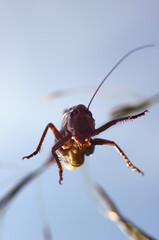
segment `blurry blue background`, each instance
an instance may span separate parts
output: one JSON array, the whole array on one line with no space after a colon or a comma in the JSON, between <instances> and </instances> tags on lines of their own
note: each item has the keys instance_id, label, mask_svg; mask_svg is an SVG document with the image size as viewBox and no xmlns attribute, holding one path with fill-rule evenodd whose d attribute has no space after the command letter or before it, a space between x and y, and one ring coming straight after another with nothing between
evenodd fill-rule
<instances>
[{"instance_id":1,"label":"blurry blue background","mask_svg":"<svg viewBox=\"0 0 159 240\"><path fill-rule=\"evenodd\" d=\"M149 97L159 92L159 4L158 0L136 0L132 1L120 0L86 1L22 0L0 0L0 108L1 112L0 123L0 193L1 197L19 180L29 172L41 165L49 155L54 139L53 134L49 132L40 154L29 160L21 161L22 157L34 151L45 127L49 122L53 122L58 129L61 125L61 118L64 109L80 103L87 105L95 89L110 69L125 53L134 48L144 44L155 43L156 47L143 50L132 55L111 75L94 100L90 108L96 121L97 127L109 120L112 107L129 101L133 97ZM62 187L58 183L58 171L56 167L50 167L42 176L28 185L14 200L7 210L4 220L1 224L1 239L13 240L43 239L42 226L48 224L55 240L91 239L95 240L104 239L127 239L120 231L115 224L105 219L99 212L92 197L88 192L82 173L82 167L75 171L71 172L64 170L64 179ZM112 198L124 215L147 232L157 238L159 234L159 138L159 105L154 105L146 116L135 121L120 124L100 135L104 138L114 140L125 152L133 163L145 172L145 177L141 176L127 168L119 154L111 147L97 147L95 153L85 161L95 182L100 183ZM90 85L90 89L84 94L77 94L45 103L41 101L42 97L52 91Z\"/></svg>"}]
</instances>

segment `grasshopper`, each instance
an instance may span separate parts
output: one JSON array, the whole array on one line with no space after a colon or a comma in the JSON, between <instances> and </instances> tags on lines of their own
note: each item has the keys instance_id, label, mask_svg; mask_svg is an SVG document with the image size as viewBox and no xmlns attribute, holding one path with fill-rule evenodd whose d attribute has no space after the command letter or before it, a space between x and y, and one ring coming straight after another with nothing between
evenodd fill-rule
<instances>
[{"instance_id":1,"label":"grasshopper","mask_svg":"<svg viewBox=\"0 0 159 240\"><path fill-rule=\"evenodd\" d=\"M105 77L96 90L91 99L87 107L81 104L72 107L64 112L62 120L62 126L60 131L55 127L53 123L49 123L46 127L43 133L39 143L35 151L31 154L23 157L23 159L27 158L28 159L39 153L47 133L50 128L55 137L55 143L51 151L59 170L59 183L61 184L63 177L63 167L69 170L73 170L79 167L84 163L85 157L90 155L94 153L95 146L100 145L107 145L115 147L120 154L123 158L127 166L131 169L143 175L144 173L131 162L121 148L113 141L108 140L99 138L92 138L95 136L106 130L112 126L120 122L137 119L138 118L145 115L148 111L146 110L136 115L123 117L112 120L106 123L99 128L95 128L95 121L90 110L89 109L92 102L97 93L103 84L112 72L116 69L119 64L123 61L130 55L138 51L149 47L153 47L155 45L152 44L148 45L141 46L132 50L122 57L114 66Z\"/></svg>"}]
</instances>

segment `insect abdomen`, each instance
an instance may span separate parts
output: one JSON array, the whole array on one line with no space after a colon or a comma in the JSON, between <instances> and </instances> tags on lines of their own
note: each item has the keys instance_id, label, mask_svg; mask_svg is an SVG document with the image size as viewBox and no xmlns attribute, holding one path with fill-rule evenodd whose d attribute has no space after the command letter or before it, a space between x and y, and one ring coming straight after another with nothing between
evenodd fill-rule
<instances>
[{"instance_id":1,"label":"insect abdomen","mask_svg":"<svg viewBox=\"0 0 159 240\"><path fill-rule=\"evenodd\" d=\"M72 166L76 168L81 166L84 162L84 153L83 149L79 149L74 147L72 147L72 149L69 153L69 161Z\"/></svg>"}]
</instances>

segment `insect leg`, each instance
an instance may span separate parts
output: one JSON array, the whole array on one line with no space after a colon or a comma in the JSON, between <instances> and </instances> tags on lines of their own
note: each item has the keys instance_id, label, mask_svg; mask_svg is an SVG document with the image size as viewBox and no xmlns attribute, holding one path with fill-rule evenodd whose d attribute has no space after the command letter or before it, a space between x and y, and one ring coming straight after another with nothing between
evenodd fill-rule
<instances>
[{"instance_id":1,"label":"insect leg","mask_svg":"<svg viewBox=\"0 0 159 240\"><path fill-rule=\"evenodd\" d=\"M60 185L63 179L63 168L59 159L57 155L53 150L52 152L53 156L57 164L59 171L59 178L60 176L59 181L59 183Z\"/></svg>"},{"instance_id":2,"label":"insect leg","mask_svg":"<svg viewBox=\"0 0 159 240\"><path fill-rule=\"evenodd\" d=\"M126 165L134 171L136 171L141 174L144 175L144 173L139 169L132 164L121 148L114 142L109 140L101 139L93 139L92 142L93 145L107 145L115 147L116 149L120 154L123 158L126 163Z\"/></svg>"},{"instance_id":3,"label":"insect leg","mask_svg":"<svg viewBox=\"0 0 159 240\"><path fill-rule=\"evenodd\" d=\"M32 157L38 153L41 149L43 142L46 136L47 132L49 128L51 129L54 135L57 140L61 139L63 137L62 135L56 128L52 123L49 123L46 127L43 133L39 143L36 150L31 154L27 156L25 156L21 159L23 159L27 158L28 159Z\"/></svg>"},{"instance_id":4,"label":"insect leg","mask_svg":"<svg viewBox=\"0 0 159 240\"><path fill-rule=\"evenodd\" d=\"M57 142L52 148L52 153L55 160L57 164L59 171L59 175L60 179L59 180L59 184L61 184L62 179L63 181L63 175L62 177L63 173L63 168L59 159L58 156L55 151L62 147L64 145L69 141L70 141L71 137L71 135L68 135L64 137Z\"/></svg>"},{"instance_id":5,"label":"insect leg","mask_svg":"<svg viewBox=\"0 0 159 240\"><path fill-rule=\"evenodd\" d=\"M136 115L123 117L121 118L115 119L111 121L110 121L97 129L95 129L94 133L91 135L93 136L97 135L102 132L106 130L112 126L119 122L131 120L137 119L139 117L144 116L146 112L148 112L146 109L145 111Z\"/></svg>"}]
</instances>

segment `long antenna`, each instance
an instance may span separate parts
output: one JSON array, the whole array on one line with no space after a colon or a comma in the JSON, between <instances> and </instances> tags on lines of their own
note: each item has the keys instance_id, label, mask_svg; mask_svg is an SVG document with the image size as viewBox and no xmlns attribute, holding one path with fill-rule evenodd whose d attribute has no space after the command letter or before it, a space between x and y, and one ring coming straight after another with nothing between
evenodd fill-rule
<instances>
[{"instance_id":1,"label":"long antenna","mask_svg":"<svg viewBox=\"0 0 159 240\"><path fill-rule=\"evenodd\" d=\"M91 99L88 105L87 110L88 110L95 96L99 90L102 85L112 72L117 68L120 63L126 59L129 55L133 54L133 53L146 48L150 47L154 47L156 45L152 44L147 44L149 45L144 45L136 48L130 51L121 58L116 64L109 72L102 81L96 90Z\"/></svg>"}]
</instances>

